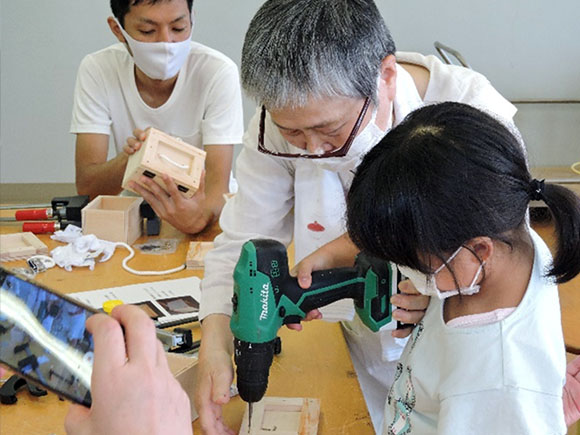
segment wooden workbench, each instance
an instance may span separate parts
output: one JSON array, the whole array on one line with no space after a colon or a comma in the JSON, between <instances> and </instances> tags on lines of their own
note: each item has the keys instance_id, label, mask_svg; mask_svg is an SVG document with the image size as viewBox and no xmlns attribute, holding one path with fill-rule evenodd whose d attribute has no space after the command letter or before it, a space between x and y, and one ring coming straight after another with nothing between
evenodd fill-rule
<instances>
[{"instance_id":1,"label":"wooden workbench","mask_svg":"<svg viewBox=\"0 0 580 435\"><path fill-rule=\"evenodd\" d=\"M267 395L291 397L312 397L321 399L321 415L318 434L373 434L372 425L339 324L318 321L306 324L300 333L282 328L280 334L282 341L282 354L276 357L271 370L270 383ZM76 268L72 273L55 268L36 276L38 282L65 293L126 285L136 283L181 278L195 275L200 276L201 272L186 270L168 276L146 277L133 275L121 269L121 262L128 252L118 247L114 256L106 263L97 263L93 272L85 268ZM64 434L63 422L68 408L68 403L60 400L53 394L38 398L32 397L26 390L17 394L18 402L14 405L0 405L0 435ZM185 236L166 223L163 223L160 238L180 238L180 244L175 254L167 256L137 254L128 264L135 269L159 270L173 268L184 262L189 240L212 240L219 231L217 225L194 237ZM238 430L242 420L245 403L238 397L234 397L223 410L225 420L232 429ZM20 226L1 225L0 233L20 232ZM46 235L39 236L51 249L59 245ZM23 267L24 261L2 263L6 267ZM194 422L195 433L200 433L199 424ZM146 238L140 238L137 243L143 242Z\"/></svg>"},{"instance_id":2,"label":"wooden workbench","mask_svg":"<svg viewBox=\"0 0 580 435\"><path fill-rule=\"evenodd\" d=\"M308 322L302 334L282 328L283 351L273 364L268 396L297 396L322 398L322 408L319 434L372 434L372 427L339 325L322 322ZM15 406L0 405L0 434L64 434L63 422L69 404L60 400L53 394L40 398L34 398L24 391L18 394L19 401ZM55 268L38 276L40 282L66 293L158 280L181 278L201 274L190 270L163 277L142 277L130 274L121 269L121 262L127 253L120 248L111 260L96 266L94 271L78 269L71 273ZM560 287L563 326L566 345L569 350L580 354L580 276ZM211 240L218 232L217 225L194 237L185 236L163 222L161 238L178 238L182 241L176 253L166 258L141 255L128 263L136 269L163 269L175 267L183 261L189 240ZM223 408L225 422L235 430L239 429L245 405L238 396ZM551 223L533 225L550 247L554 247L553 228ZM19 232L19 227L11 225L0 225L0 233ZM51 248L59 245L47 236L39 236ZM23 265L23 261L4 263L5 266L16 267ZM194 421L194 430L200 434L198 423Z\"/></svg>"}]
</instances>

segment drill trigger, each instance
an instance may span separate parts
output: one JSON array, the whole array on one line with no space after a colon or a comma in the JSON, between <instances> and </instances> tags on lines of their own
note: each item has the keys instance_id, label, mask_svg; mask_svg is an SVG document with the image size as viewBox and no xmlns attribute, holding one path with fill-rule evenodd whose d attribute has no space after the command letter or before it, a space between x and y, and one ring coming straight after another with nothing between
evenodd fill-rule
<instances>
[{"instance_id":1,"label":"drill trigger","mask_svg":"<svg viewBox=\"0 0 580 435\"><path fill-rule=\"evenodd\" d=\"M283 320L283 324L297 324L301 322L302 319L303 318L297 315L287 315Z\"/></svg>"}]
</instances>

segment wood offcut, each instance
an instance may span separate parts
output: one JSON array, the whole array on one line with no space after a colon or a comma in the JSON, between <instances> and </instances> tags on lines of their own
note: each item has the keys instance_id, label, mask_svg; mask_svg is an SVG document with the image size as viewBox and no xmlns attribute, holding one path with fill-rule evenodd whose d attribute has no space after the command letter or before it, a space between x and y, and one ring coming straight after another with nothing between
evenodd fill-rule
<instances>
[{"instance_id":1,"label":"wood offcut","mask_svg":"<svg viewBox=\"0 0 580 435\"><path fill-rule=\"evenodd\" d=\"M199 270L204 268L204 260L205 256L214 246L213 242L209 241L192 241L189 245L188 251L186 257L186 268L189 269Z\"/></svg>"},{"instance_id":2,"label":"wood offcut","mask_svg":"<svg viewBox=\"0 0 580 435\"><path fill-rule=\"evenodd\" d=\"M19 232L21 233L4 234L0 235L0 261L9 261L22 259L26 259L32 256L42 254L48 254L48 247L36 236L30 232Z\"/></svg>"},{"instance_id":3,"label":"wood offcut","mask_svg":"<svg viewBox=\"0 0 580 435\"><path fill-rule=\"evenodd\" d=\"M253 411L251 428L248 432L249 418L249 413L247 405L240 430L240 434L261 435L313 435L317 434L320 412L320 400L311 398L294 398L272 397L264 397L261 401L253 404Z\"/></svg>"}]
</instances>

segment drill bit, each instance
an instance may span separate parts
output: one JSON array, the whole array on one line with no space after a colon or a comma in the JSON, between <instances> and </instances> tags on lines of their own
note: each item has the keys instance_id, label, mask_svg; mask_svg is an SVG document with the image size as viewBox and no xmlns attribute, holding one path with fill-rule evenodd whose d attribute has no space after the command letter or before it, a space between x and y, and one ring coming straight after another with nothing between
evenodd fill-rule
<instances>
[{"instance_id":1,"label":"drill bit","mask_svg":"<svg viewBox=\"0 0 580 435\"><path fill-rule=\"evenodd\" d=\"M252 433L251 432L252 417L253 407L253 402L249 402L248 405L248 434Z\"/></svg>"}]
</instances>

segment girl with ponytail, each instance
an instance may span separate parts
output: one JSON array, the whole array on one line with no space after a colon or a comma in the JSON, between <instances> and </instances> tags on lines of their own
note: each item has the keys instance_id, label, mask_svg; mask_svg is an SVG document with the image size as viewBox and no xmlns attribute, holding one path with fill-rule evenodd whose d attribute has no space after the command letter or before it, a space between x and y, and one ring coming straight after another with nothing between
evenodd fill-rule
<instances>
[{"instance_id":1,"label":"girl with ponytail","mask_svg":"<svg viewBox=\"0 0 580 435\"><path fill-rule=\"evenodd\" d=\"M562 396L566 367L557 284L567 282L580 273L580 199L568 189L531 178L518 137L498 120L472 107L458 103L444 103L424 107L412 113L367 154L358 169L348 195L347 215L349 235L359 248L396 264L421 293L432 296L425 317L415 328L402 356L385 408L384 433L395 434L455 433L484 434L566 433ZM543 241L529 226L527 212L530 200L543 200L553 215L558 241L554 259Z\"/></svg>"}]
</instances>

